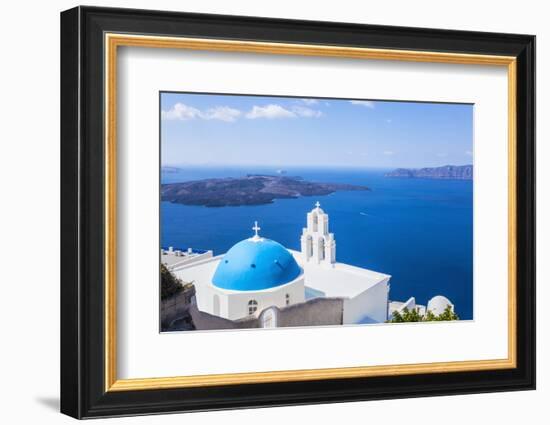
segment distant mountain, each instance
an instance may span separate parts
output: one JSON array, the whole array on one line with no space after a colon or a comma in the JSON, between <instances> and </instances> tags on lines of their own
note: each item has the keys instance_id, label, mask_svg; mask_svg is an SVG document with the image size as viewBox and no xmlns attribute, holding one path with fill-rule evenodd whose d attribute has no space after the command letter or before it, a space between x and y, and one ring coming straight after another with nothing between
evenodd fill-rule
<instances>
[{"instance_id":1,"label":"distant mountain","mask_svg":"<svg viewBox=\"0 0 550 425\"><path fill-rule=\"evenodd\" d=\"M296 198L303 196L318 196L327 195L337 191L359 191L370 190L365 186L342 184L308 182L299 177L260 175L249 175L239 178L216 178L178 183L162 184L161 189L161 200L188 205L200 205L210 207L237 206L246 205L256 205L272 203L274 199Z\"/></svg>"},{"instance_id":2,"label":"distant mountain","mask_svg":"<svg viewBox=\"0 0 550 425\"><path fill-rule=\"evenodd\" d=\"M161 168L161 172L164 173L175 173L179 171L179 168L171 166L162 166Z\"/></svg>"},{"instance_id":3,"label":"distant mountain","mask_svg":"<svg viewBox=\"0 0 550 425\"><path fill-rule=\"evenodd\" d=\"M385 174L385 177L402 178L413 178L436 179L447 179L468 180L472 180L473 176L473 165L462 165L460 166L450 165L439 167L415 169L399 168L390 172Z\"/></svg>"}]
</instances>

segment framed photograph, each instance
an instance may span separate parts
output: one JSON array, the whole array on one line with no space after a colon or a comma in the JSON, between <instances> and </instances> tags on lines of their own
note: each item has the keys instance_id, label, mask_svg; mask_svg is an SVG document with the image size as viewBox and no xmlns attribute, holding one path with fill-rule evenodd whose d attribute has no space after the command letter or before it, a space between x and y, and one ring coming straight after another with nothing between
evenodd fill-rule
<instances>
[{"instance_id":1,"label":"framed photograph","mask_svg":"<svg viewBox=\"0 0 550 425\"><path fill-rule=\"evenodd\" d=\"M535 389L535 75L535 36L120 9L78 7L61 13L61 159L62 165L61 412L78 418Z\"/></svg>"}]
</instances>

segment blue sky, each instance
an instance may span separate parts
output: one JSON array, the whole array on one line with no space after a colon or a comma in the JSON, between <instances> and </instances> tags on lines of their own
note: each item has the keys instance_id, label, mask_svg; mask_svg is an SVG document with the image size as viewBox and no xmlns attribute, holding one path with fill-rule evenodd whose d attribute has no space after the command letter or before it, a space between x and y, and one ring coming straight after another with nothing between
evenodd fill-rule
<instances>
[{"instance_id":1,"label":"blue sky","mask_svg":"<svg viewBox=\"0 0 550 425\"><path fill-rule=\"evenodd\" d=\"M423 167L471 164L473 147L473 105L404 102L364 101L256 96L162 93L161 98L161 165L219 165L252 166L264 165L281 167L304 166L362 167Z\"/></svg>"}]
</instances>

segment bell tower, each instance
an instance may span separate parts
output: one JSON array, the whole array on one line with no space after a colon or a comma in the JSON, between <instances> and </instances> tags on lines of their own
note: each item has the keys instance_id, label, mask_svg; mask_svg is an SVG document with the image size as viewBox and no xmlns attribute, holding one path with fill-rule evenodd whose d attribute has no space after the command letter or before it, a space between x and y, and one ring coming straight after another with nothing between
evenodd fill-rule
<instances>
[{"instance_id":1,"label":"bell tower","mask_svg":"<svg viewBox=\"0 0 550 425\"><path fill-rule=\"evenodd\" d=\"M329 216L320 207L320 203L316 202L314 209L307 213L307 227L304 228L301 236L301 250L304 261L319 264L324 264L331 265L335 263L336 259L336 244L333 233L329 233Z\"/></svg>"}]
</instances>

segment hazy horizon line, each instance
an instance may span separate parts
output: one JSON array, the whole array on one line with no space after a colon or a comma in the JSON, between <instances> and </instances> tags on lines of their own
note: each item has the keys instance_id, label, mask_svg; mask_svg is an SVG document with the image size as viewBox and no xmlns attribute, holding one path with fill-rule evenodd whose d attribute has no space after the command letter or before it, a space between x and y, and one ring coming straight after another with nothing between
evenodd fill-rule
<instances>
[{"instance_id":1,"label":"hazy horizon line","mask_svg":"<svg viewBox=\"0 0 550 425\"><path fill-rule=\"evenodd\" d=\"M176 164L169 163L163 164L161 162L161 168L203 167L206 168L225 167L240 168L273 168L282 170L296 168L351 168L355 169L370 168L388 169L390 168L394 169L399 168L413 168L417 169L426 168L435 168L449 166L473 166L473 163L467 163L455 164L445 163L441 165L413 165L415 166L407 165L385 166L364 165L324 164L314 164L316 165L308 164L289 165L273 164L236 164L230 163L208 164L188 164L184 163Z\"/></svg>"}]
</instances>

